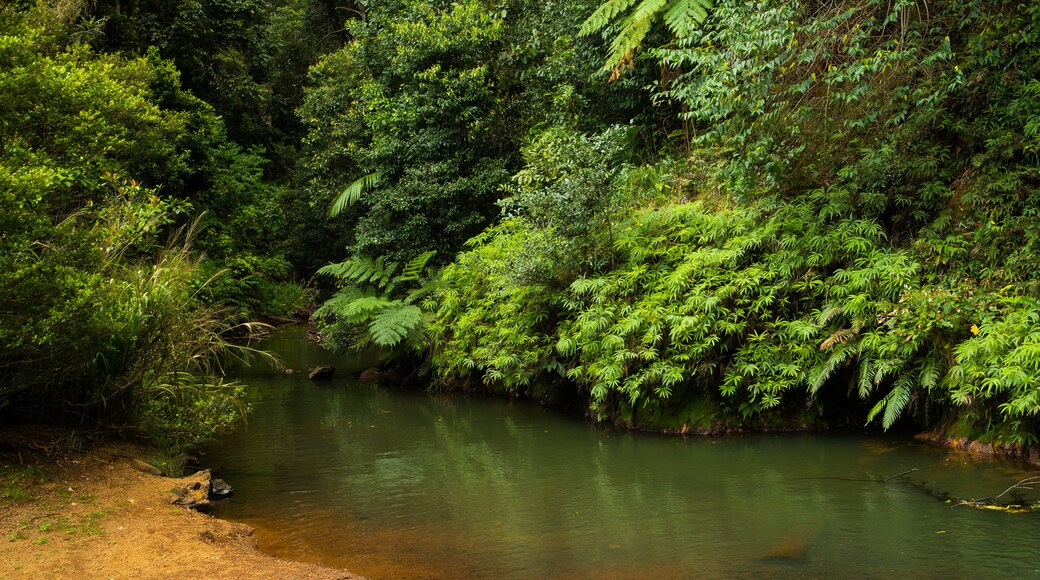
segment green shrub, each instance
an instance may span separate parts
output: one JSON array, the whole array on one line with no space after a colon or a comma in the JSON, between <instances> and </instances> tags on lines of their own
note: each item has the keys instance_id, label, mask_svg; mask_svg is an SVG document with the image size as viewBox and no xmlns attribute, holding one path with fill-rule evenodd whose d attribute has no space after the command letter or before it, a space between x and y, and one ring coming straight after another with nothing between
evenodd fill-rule
<instances>
[{"instance_id":1,"label":"green shrub","mask_svg":"<svg viewBox=\"0 0 1040 580\"><path fill-rule=\"evenodd\" d=\"M66 44L65 29L71 19L58 19L51 29L34 25L33 17L47 19L40 11L20 15L7 6L0 8L0 284L0 399L7 412L58 422L87 431L116 432L151 437L166 436L171 444L189 445L238 418L234 389L215 389L220 353L228 349L224 314L199 301L200 260L188 249L188 236L163 246L158 239L191 209L192 199L164 195L167 188L182 188L192 173L190 153L213 153L212 148L188 151L185 144L220 132L219 120L200 102L182 94L180 104L195 106L193 111L160 107L159 84L176 82L176 73L148 58L125 59L94 54L84 44ZM160 411L173 399L195 414L183 418ZM187 198L200 190L186 190Z\"/></svg>"}]
</instances>

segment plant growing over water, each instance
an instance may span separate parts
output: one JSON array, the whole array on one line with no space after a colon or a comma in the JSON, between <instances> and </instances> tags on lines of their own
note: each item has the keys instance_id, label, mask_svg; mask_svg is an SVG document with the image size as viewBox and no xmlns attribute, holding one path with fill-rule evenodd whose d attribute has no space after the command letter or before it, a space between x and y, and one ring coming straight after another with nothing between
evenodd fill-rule
<instances>
[{"instance_id":1,"label":"plant growing over water","mask_svg":"<svg viewBox=\"0 0 1040 580\"><path fill-rule=\"evenodd\" d=\"M335 348L361 351L374 345L388 351L405 346L413 350L421 349L422 326L424 315L419 303L430 290L428 264L436 252L428 251L410 260L404 265L381 258L377 259L355 258L321 268L317 273L333 277L340 284L337 293L314 312L314 317L320 321L327 334L327 342Z\"/></svg>"},{"instance_id":2,"label":"plant growing over water","mask_svg":"<svg viewBox=\"0 0 1040 580\"><path fill-rule=\"evenodd\" d=\"M691 126L689 171L673 176L670 201L645 190L646 207L626 211L610 245L610 260L585 267L546 258L546 232L531 212L490 229L447 269L436 322L434 365L447 383L478 370L485 384L512 392L561 373L588 392L590 409L600 417L660 416L659 409L708 395L724 411L746 422L783 405L819 405L828 391L867 402L862 418L890 427L907 415L932 425L959 415L969 431L1005 441L1032 441L1039 409L1032 352L1035 269L1025 264L1034 253L1035 124L1024 108L1036 100L1037 51L1025 40L1040 38L1040 8L1020 14L1007 3L981 10L959 1L929 4L869 2L865 5L718 2L700 26L684 28L669 45L651 51L668 79L656 91L659 101L680 103ZM516 263L540 263L560 268L531 294L512 282ZM597 29L629 3L606 3L596 15ZM991 30L1016 30L999 39Z\"/></svg>"}]
</instances>

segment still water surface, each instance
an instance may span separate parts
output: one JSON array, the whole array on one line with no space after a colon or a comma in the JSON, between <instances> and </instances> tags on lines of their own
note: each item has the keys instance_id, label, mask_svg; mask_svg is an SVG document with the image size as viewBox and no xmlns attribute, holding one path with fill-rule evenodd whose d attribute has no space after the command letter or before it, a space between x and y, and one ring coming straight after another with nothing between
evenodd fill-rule
<instances>
[{"instance_id":1,"label":"still water surface","mask_svg":"<svg viewBox=\"0 0 1040 580\"><path fill-rule=\"evenodd\" d=\"M717 577L934 578L1040 578L1040 514L1015 515L948 506L905 482L927 482L958 497L994 496L1030 473L1020 465L976 461L901 439L844 434L763 434L708 438L686 438L615 432L524 402L394 391L347 377L364 363L332 354L305 340L303 328L280 329L265 346L279 353L291 368L303 370L326 362L338 367L336 380L312 384L303 373L288 375L264 369L243 370L253 408L247 427L210 446L204 461L236 488L236 495L216 509L218 516L256 526L260 549L272 555L342 567L373 578L713 578ZM855 480L881 479L916 467L914 474L888 483Z\"/></svg>"}]
</instances>

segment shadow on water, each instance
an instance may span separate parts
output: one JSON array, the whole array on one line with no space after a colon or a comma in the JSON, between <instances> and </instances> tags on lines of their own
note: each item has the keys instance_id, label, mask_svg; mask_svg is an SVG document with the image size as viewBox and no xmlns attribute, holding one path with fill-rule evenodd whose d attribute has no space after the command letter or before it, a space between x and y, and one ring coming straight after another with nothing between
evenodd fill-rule
<instances>
[{"instance_id":1,"label":"shadow on water","mask_svg":"<svg viewBox=\"0 0 1040 580\"><path fill-rule=\"evenodd\" d=\"M260 548L272 555L342 567L375 578L503 578L836 577L1037 577L1034 556L1040 529L1031 516L953 509L907 485L886 485L873 481L914 468L914 481L927 481L959 497L976 497L1001 491L1024 475L1020 466L974 462L902 439L850 434L766 434L688 439L605 430L525 402L392 390L351 379L349 369L360 370L369 362L335 357L306 340L299 329L279 331L269 342L294 369L333 363L337 377L327 384L312 383L301 373L287 374L254 368L242 374L254 409L247 427L210 446L205 462L237 488L235 497L218 507L218 515L256 526Z\"/></svg>"}]
</instances>

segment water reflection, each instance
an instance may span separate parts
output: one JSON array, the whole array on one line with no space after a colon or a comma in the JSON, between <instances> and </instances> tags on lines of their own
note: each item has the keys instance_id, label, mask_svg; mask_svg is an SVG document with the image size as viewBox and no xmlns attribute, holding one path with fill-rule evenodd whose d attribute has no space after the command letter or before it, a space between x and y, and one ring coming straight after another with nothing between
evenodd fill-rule
<instances>
[{"instance_id":1,"label":"water reflection","mask_svg":"<svg viewBox=\"0 0 1040 580\"><path fill-rule=\"evenodd\" d=\"M340 368L340 377L327 384L310 383L304 376L253 370L247 377L255 411L247 427L210 448L206 461L238 489L218 515L255 525L261 549L279 556L340 566L374 578L551 577L880 577L1008 577L1035 576L1040 529L1034 517L951 508L907 485L866 482L917 467L912 477L964 497L994 495L1025 475L1017 466L967 462L942 451L897 440L841 435L764 435L688 439L607 431L526 403L392 391L345 378L343 368L364 366L349 359L338 360L302 338L300 330L287 330L271 341L295 369L330 362Z\"/></svg>"}]
</instances>

